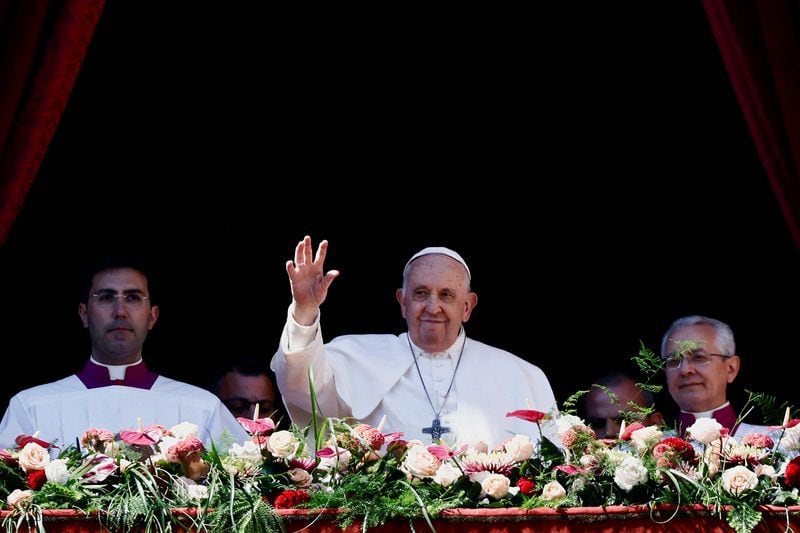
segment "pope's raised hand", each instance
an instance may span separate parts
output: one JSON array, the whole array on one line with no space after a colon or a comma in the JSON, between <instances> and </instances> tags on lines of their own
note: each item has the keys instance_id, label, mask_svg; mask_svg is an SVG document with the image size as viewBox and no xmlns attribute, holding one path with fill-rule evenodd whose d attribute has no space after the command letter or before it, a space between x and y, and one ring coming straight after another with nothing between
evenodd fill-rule
<instances>
[{"instance_id":1,"label":"pope's raised hand","mask_svg":"<svg viewBox=\"0 0 800 533\"><path fill-rule=\"evenodd\" d=\"M309 325L313 324L319 312L319 307L326 299L329 286L340 273L335 269L324 273L324 263L329 243L325 240L321 240L315 258L312 254L313 250L310 236L305 236L296 247L294 260L287 261L286 268L289 277L294 304L294 318L300 325Z\"/></svg>"}]
</instances>

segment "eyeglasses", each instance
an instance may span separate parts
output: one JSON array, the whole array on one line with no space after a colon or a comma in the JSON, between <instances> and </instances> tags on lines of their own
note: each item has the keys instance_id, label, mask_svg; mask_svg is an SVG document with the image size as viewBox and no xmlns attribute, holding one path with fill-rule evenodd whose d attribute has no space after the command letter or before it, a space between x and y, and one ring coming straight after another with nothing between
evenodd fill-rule
<instances>
[{"instance_id":1,"label":"eyeglasses","mask_svg":"<svg viewBox=\"0 0 800 533\"><path fill-rule=\"evenodd\" d=\"M102 291L102 292L90 294L92 295L98 305L105 307L113 307L119 299L123 299L127 306L133 308L140 307L145 304L149 297L138 292L117 293L110 291Z\"/></svg>"},{"instance_id":2,"label":"eyeglasses","mask_svg":"<svg viewBox=\"0 0 800 533\"><path fill-rule=\"evenodd\" d=\"M712 356L727 358L732 356L721 354L709 353L702 351L690 351L688 352L676 352L669 354L663 358L665 369L668 371L678 370L681 366L681 362L685 359L695 367L702 367L708 365L711 361Z\"/></svg>"},{"instance_id":3,"label":"eyeglasses","mask_svg":"<svg viewBox=\"0 0 800 533\"><path fill-rule=\"evenodd\" d=\"M230 398L226 399L221 399L222 403L229 409L234 416L243 417L248 417L253 414L255 405L259 405L259 416L262 417L269 416L274 410L274 402L271 400L258 400L252 402L246 399L240 398Z\"/></svg>"}]
</instances>

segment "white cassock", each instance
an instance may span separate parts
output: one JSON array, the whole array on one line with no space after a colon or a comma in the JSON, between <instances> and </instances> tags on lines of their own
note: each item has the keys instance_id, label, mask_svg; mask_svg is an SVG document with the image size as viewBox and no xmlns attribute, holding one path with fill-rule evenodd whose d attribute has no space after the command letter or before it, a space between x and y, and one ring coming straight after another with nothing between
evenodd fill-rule
<instances>
[{"instance_id":1,"label":"white cassock","mask_svg":"<svg viewBox=\"0 0 800 533\"><path fill-rule=\"evenodd\" d=\"M278 385L293 422L304 428L312 418L307 368L313 368L314 385L322 417L353 417L374 427L387 415L383 433L402 431L406 440L418 439L427 444L431 442L431 435L422 433L423 428L429 428L438 410L441 425L451 430L442 436L451 443L483 441L492 447L513 434L524 434L539 440L537 424L505 416L508 411L530 408L545 412L555 410L556 403L549 381L539 368L510 353L468 338L463 333L446 352L431 354L409 344L408 335L350 335L338 337L323 346L319 321L308 327L297 324L292 317L291 310L281 338L279 349L272 358L271 367L276 373ZM455 368L463 346L462 362ZM419 374L414 361L415 356L419 365ZM453 383L448 395L451 378Z\"/></svg>"},{"instance_id":2,"label":"white cassock","mask_svg":"<svg viewBox=\"0 0 800 533\"><path fill-rule=\"evenodd\" d=\"M31 435L40 430L38 438L50 442L56 441L62 449L76 442L88 428L106 429L114 433L127 429L138 430L138 417L144 426L159 424L169 428L184 421L199 425L200 439L207 444L213 438L216 443L224 430L228 431L235 441L240 443L248 438L247 434L215 395L198 387L159 375L151 388L146 389L117 385L88 389L77 376L72 375L60 380L24 390L13 396L0 426L0 448L15 448L15 438L21 434Z\"/></svg>"}]
</instances>

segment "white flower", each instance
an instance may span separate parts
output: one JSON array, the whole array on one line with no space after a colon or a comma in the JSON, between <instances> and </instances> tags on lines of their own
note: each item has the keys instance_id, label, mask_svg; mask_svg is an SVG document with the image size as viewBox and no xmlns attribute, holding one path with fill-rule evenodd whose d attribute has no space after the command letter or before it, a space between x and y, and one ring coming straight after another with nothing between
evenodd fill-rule
<instances>
[{"instance_id":1,"label":"white flower","mask_svg":"<svg viewBox=\"0 0 800 533\"><path fill-rule=\"evenodd\" d=\"M531 458L536 447L527 435L517 434L512 439L505 443L505 449L510 457L512 457L514 462L521 462Z\"/></svg>"},{"instance_id":2,"label":"white flower","mask_svg":"<svg viewBox=\"0 0 800 533\"><path fill-rule=\"evenodd\" d=\"M576 416L572 415L560 415L555 421L556 428L559 439L559 442L561 442L567 432L575 426L584 426L583 420Z\"/></svg>"},{"instance_id":3,"label":"white flower","mask_svg":"<svg viewBox=\"0 0 800 533\"><path fill-rule=\"evenodd\" d=\"M564 488L558 481L552 481L543 486L541 498L546 501L549 501L563 497L567 494Z\"/></svg>"},{"instance_id":4,"label":"white flower","mask_svg":"<svg viewBox=\"0 0 800 533\"><path fill-rule=\"evenodd\" d=\"M589 454L585 454L580 457L579 462L583 468L590 470L596 469L599 465L599 459L594 455Z\"/></svg>"},{"instance_id":5,"label":"white flower","mask_svg":"<svg viewBox=\"0 0 800 533\"><path fill-rule=\"evenodd\" d=\"M490 496L495 499L499 499L505 496L509 493L510 481L505 475L485 471L476 473L472 477L473 481L480 483L481 487L481 492L479 497Z\"/></svg>"},{"instance_id":6,"label":"white flower","mask_svg":"<svg viewBox=\"0 0 800 533\"><path fill-rule=\"evenodd\" d=\"M179 440L183 440L187 438L192 437L199 438L199 427L195 424L188 422L182 422L170 428L170 432Z\"/></svg>"},{"instance_id":7,"label":"white flower","mask_svg":"<svg viewBox=\"0 0 800 533\"><path fill-rule=\"evenodd\" d=\"M283 459L288 459L294 456L301 442L296 438L292 432L283 430L271 435L267 444L268 451L275 457Z\"/></svg>"},{"instance_id":8,"label":"white flower","mask_svg":"<svg viewBox=\"0 0 800 533\"><path fill-rule=\"evenodd\" d=\"M338 455L330 457L325 457L321 458L317 468L324 471L330 471L335 470L338 466L338 472L344 473L346 471L352 456L351 452L343 448L338 448Z\"/></svg>"},{"instance_id":9,"label":"white flower","mask_svg":"<svg viewBox=\"0 0 800 533\"><path fill-rule=\"evenodd\" d=\"M178 444L181 441L177 437L165 436L159 440L157 445L161 455L165 457L169 457L168 450L172 447Z\"/></svg>"},{"instance_id":10,"label":"white flower","mask_svg":"<svg viewBox=\"0 0 800 533\"><path fill-rule=\"evenodd\" d=\"M633 445L640 454L646 451L654 444L661 440L663 433L659 430L657 426L652 425L633 431L631 434L631 440Z\"/></svg>"},{"instance_id":11,"label":"white flower","mask_svg":"<svg viewBox=\"0 0 800 533\"><path fill-rule=\"evenodd\" d=\"M625 458L619 466L615 469L614 478L615 483L622 489L627 492L635 486L646 482L648 478L648 473L641 460L632 456Z\"/></svg>"},{"instance_id":12,"label":"white flower","mask_svg":"<svg viewBox=\"0 0 800 533\"><path fill-rule=\"evenodd\" d=\"M98 483L103 481L109 476L116 471L117 465L113 458L98 453L89 456L85 459L82 466L91 468L83 476L82 483Z\"/></svg>"},{"instance_id":13,"label":"white flower","mask_svg":"<svg viewBox=\"0 0 800 533\"><path fill-rule=\"evenodd\" d=\"M800 450L800 424L793 427L785 429L783 436L780 441L779 447L783 452L788 452Z\"/></svg>"},{"instance_id":14,"label":"white flower","mask_svg":"<svg viewBox=\"0 0 800 533\"><path fill-rule=\"evenodd\" d=\"M424 446L413 446L407 449L406 456L400 468L404 472L406 472L409 476L418 478L433 477L436 473L442 462L430 453Z\"/></svg>"},{"instance_id":15,"label":"white flower","mask_svg":"<svg viewBox=\"0 0 800 533\"><path fill-rule=\"evenodd\" d=\"M197 484L193 479L181 476L175 480L174 485L176 492L185 494L189 499L198 501L207 499L209 495L207 486Z\"/></svg>"},{"instance_id":16,"label":"white flower","mask_svg":"<svg viewBox=\"0 0 800 533\"><path fill-rule=\"evenodd\" d=\"M38 470L43 470L50 461L50 456L47 450L34 442L28 442L20 452L18 458L19 465L26 472Z\"/></svg>"},{"instance_id":17,"label":"white flower","mask_svg":"<svg viewBox=\"0 0 800 533\"><path fill-rule=\"evenodd\" d=\"M434 482L445 488L448 487L463 475L457 467L447 462L445 462L438 468L433 478Z\"/></svg>"},{"instance_id":18,"label":"white flower","mask_svg":"<svg viewBox=\"0 0 800 533\"><path fill-rule=\"evenodd\" d=\"M61 485L64 485L68 481L70 476L68 471L66 462L61 459L55 459L46 466L44 470L48 481Z\"/></svg>"},{"instance_id":19,"label":"white flower","mask_svg":"<svg viewBox=\"0 0 800 533\"><path fill-rule=\"evenodd\" d=\"M723 426L713 418L707 418L698 418L691 426L687 428L687 434L691 436L691 438L703 444L707 445L720 438L721 431Z\"/></svg>"},{"instance_id":20,"label":"white flower","mask_svg":"<svg viewBox=\"0 0 800 533\"><path fill-rule=\"evenodd\" d=\"M769 465L760 464L755 467L755 473L757 477L765 477L769 478L773 483L777 478L777 474L773 466Z\"/></svg>"},{"instance_id":21,"label":"white flower","mask_svg":"<svg viewBox=\"0 0 800 533\"><path fill-rule=\"evenodd\" d=\"M287 471L287 473L293 485L299 488L306 488L310 486L312 481L312 476L305 470L301 468L294 468Z\"/></svg>"},{"instance_id":22,"label":"white flower","mask_svg":"<svg viewBox=\"0 0 800 533\"><path fill-rule=\"evenodd\" d=\"M758 479L755 473L743 466L736 466L726 470L722 473L722 485L725 490L734 495L738 495L744 491L755 488L758 483Z\"/></svg>"},{"instance_id":23,"label":"white flower","mask_svg":"<svg viewBox=\"0 0 800 533\"><path fill-rule=\"evenodd\" d=\"M11 493L7 496L7 502L10 507L22 507L24 503L32 499L35 491L29 490L24 490L16 489Z\"/></svg>"},{"instance_id":24,"label":"white flower","mask_svg":"<svg viewBox=\"0 0 800 533\"><path fill-rule=\"evenodd\" d=\"M232 458L241 460L248 464L259 466L263 461L261 450L257 444L248 440L242 446L237 443L233 443L227 454Z\"/></svg>"}]
</instances>

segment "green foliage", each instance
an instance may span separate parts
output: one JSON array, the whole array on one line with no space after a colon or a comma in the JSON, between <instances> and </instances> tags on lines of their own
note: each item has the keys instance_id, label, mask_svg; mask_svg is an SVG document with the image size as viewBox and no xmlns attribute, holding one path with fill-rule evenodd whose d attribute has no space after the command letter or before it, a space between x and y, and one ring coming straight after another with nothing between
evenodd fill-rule
<instances>
[{"instance_id":1,"label":"green foliage","mask_svg":"<svg viewBox=\"0 0 800 533\"><path fill-rule=\"evenodd\" d=\"M785 401L778 405L778 401L775 396L744 389L748 396L745 406L742 410L742 413L748 414L751 404L760 411L762 421L776 425L782 425L786 410L789 409L790 413L790 418L792 418L791 414L794 410L790 404ZM744 418L744 415L739 418Z\"/></svg>"},{"instance_id":2,"label":"green foliage","mask_svg":"<svg viewBox=\"0 0 800 533\"><path fill-rule=\"evenodd\" d=\"M738 533L749 533L758 525L761 520L761 513L746 505L736 505L727 514L727 523Z\"/></svg>"},{"instance_id":3,"label":"green foliage","mask_svg":"<svg viewBox=\"0 0 800 533\"><path fill-rule=\"evenodd\" d=\"M640 347L637 355L630 357L647 379L646 379L647 384L664 369L664 361L640 341Z\"/></svg>"},{"instance_id":4,"label":"green foliage","mask_svg":"<svg viewBox=\"0 0 800 533\"><path fill-rule=\"evenodd\" d=\"M233 494L233 499L217 508L210 516L210 522L208 526L210 531L220 531L240 533L267 533L283 531L283 527L279 518L273 511L272 507L260 497L250 495L245 491L238 491Z\"/></svg>"},{"instance_id":5,"label":"green foliage","mask_svg":"<svg viewBox=\"0 0 800 533\"><path fill-rule=\"evenodd\" d=\"M573 414L573 415L577 413L577 405L581 397L589 393L589 389L585 390L580 390L576 392L571 395L563 402L561 412L563 414Z\"/></svg>"},{"instance_id":6,"label":"green foliage","mask_svg":"<svg viewBox=\"0 0 800 533\"><path fill-rule=\"evenodd\" d=\"M25 489L25 480L20 469L11 467L1 460L0 461L0 497L4 501L11 492L16 489Z\"/></svg>"}]
</instances>

